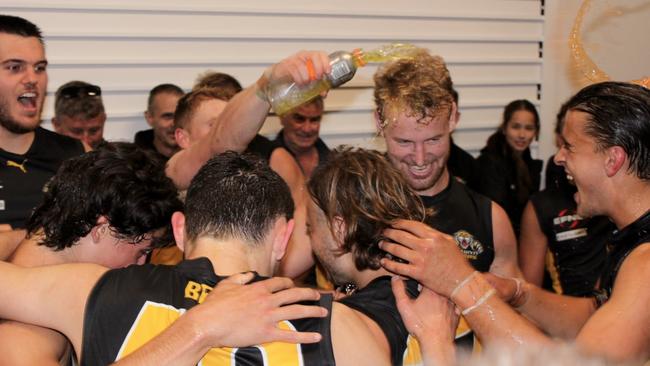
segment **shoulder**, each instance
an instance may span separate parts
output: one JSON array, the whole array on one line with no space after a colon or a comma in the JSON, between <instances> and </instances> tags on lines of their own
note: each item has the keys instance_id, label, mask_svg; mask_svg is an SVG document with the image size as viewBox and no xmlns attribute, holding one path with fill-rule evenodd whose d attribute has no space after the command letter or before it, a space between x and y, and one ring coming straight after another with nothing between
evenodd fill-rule
<instances>
[{"instance_id":1,"label":"shoulder","mask_svg":"<svg viewBox=\"0 0 650 366\"><path fill-rule=\"evenodd\" d=\"M58 150L59 154L63 155L62 157L66 158L84 154L84 146L80 141L67 136L62 135L46 129L38 127L35 131L34 145L39 145L34 147L53 148Z\"/></svg>"}]
</instances>

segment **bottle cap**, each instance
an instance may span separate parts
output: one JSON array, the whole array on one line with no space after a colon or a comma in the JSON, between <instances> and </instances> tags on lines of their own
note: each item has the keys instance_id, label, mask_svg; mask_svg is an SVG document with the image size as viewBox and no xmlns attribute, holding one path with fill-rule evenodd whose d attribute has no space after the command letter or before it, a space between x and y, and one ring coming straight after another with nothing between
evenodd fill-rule
<instances>
[{"instance_id":1,"label":"bottle cap","mask_svg":"<svg viewBox=\"0 0 650 366\"><path fill-rule=\"evenodd\" d=\"M358 67L362 67L366 65L368 63L364 60L363 55L364 57L362 49L358 48L352 51L352 55L354 60Z\"/></svg>"}]
</instances>

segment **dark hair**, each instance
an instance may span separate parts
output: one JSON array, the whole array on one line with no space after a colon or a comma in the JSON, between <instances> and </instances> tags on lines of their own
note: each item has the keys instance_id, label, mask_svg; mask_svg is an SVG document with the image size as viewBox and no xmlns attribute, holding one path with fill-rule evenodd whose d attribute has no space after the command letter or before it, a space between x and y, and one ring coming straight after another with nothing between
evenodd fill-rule
<instances>
[{"instance_id":1,"label":"dark hair","mask_svg":"<svg viewBox=\"0 0 650 366\"><path fill-rule=\"evenodd\" d=\"M165 84L160 84L151 89L149 93L147 104L147 111L152 112L153 103L156 96L160 94L166 93L178 95L183 95L184 91L177 85L168 83L163 83Z\"/></svg>"},{"instance_id":2,"label":"dark hair","mask_svg":"<svg viewBox=\"0 0 650 366\"><path fill-rule=\"evenodd\" d=\"M506 105L504 109L502 122L499 128L501 132L505 132L508 123L511 119L515 112L522 110L530 112L534 117L534 121L536 132L536 139L538 138L540 129L540 118L535 106L529 101L525 99L521 99L519 100L515 100Z\"/></svg>"},{"instance_id":3,"label":"dark hair","mask_svg":"<svg viewBox=\"0 0 650 366\"><path fill-rule=\"evenodd\" d=\"M15 16L7 15L0 15L0 33L11 34L20 36L25 37L36 37L42 45L43 43L42 33L39 27L27 20L23 18Z\"/></svg>"},{"instance_id":4,"label":"dark hair","mask_svg":"<svg viewBox=\"0 0 650 366\"><path fill-rule=\"evenodd\" d=\"M399 219L407 219L423 221L427 212L419 196L409 186L400 172L381 153L372 150L356 149L348 147L339 147L330 154L326 163L317 167L308 183L308 189L313 200L323 212L333 233L335 217L339 217L345 222L346 229L341 249L343 254L349 252L354 255L355 265L358 270L371 269L375 270L380 268L380 260L385 254L378 246L383 230L389 227L392 221Z\"/></svg>"},{"instance_id":5,"label":"dark hair","mask_svg":"<svg viewBox=\"0 0 650 366\"><path fill-rule=\"evenodd\" d=\"M231 75L224 73L208 71L199 77L193 88L193 90L204 88L212 88L221 90L226 97L226 101L230 100L235 95L243 90L241 84Z\"/></svg>"},{"instance_id":6,"label":"dark hair","mask_svg":"<svg viewBox=\"0 0 650 366\"><path fill-rule=\"evenodd\" d=\"M179 99L176 109L174 119L174 124L175 128L186 128L188 124L192 119L194 114L200 105L206 100L219 99L227 102L229 100L228 93L220 89L212 88L199 88L191 91Z\"/></svg>"},{"instance_id":7,"label":"dark hair","mask_svg":"<svg viewBox=\"0 0 650 366\"><path fill-rule=\"evenodd\" d=\"M105 110L101 96L101 94L93 95L85 95L81 94L73 98L67 97L66 90L74 89L76 88L81 90L88 87L100 89L96 86L82 81L70 81L60 86L55 93L55 116L79 117L85 120L91 119L103 114Z\"/></svg>"},{"instance_id":8,"label":"dark hair","mask_svg":"<svg viewBox=\"0 0 650 366\"><path fill-rule=\"evenodd\" d=\"M262 159L250 154L241 154L230 151L215 156L202 167L190 183L186 198L186 235L189 242L205 236L220 239L236 238L252 245L262 243L277 218L289 219L293 216L294 204L288 186L280 176L272 170Z\"/></svg>"},{"instance_id":9,"label":"dark hair","mask_svg":"<svg viewBox=\"0 0 650 366\"><path fill-rule=\"evenodd\" d=\"M650 90L635 84L619 82L603 82L585 87L569 100L566 105L566 111L574 110L583 112L588 114L585 132L596 140L596 150L601 150L614 146L621 146L629 157L629 171L635 174L639 179L650 180Z\"/></svg>"},{"instance_id":10,"label":"dark hair","mask_svg":"<svg viewBox=\"0 0 650 366\"><path fill-rule=\"evenodd\" d=\"M161 168L160 158L154 153L140 149L131 143L105 143L95 150L65 161L47 186L43 201L35 210L28 221L27 228L30 235L38 234L42 230L44 237L40 244L58 250L73 246L82 237L86 236L96 224L99 216L105 216L115 236L137 242L147 238L152 231L163 229L164 233L160 238L154 238L152 247L161 247L171 244L171 214L182 209L176 188Z\"/></svg>"}]
</instances>

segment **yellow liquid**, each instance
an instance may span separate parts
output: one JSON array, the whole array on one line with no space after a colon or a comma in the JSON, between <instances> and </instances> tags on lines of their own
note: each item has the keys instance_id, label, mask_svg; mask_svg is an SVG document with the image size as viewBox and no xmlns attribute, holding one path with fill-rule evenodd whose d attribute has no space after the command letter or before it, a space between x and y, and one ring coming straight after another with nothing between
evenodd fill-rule
<instances>
[{"instance_id":1,"label":"yellow liquid","mask_svg":"<svg viewBox=\"0 0 650 366\"><path fill-rule=\"evenodd\" d=\"M373 50L368 51L364 51L362 57L365 62L379 63L397 60L398 59L407 59L414 58L419 53L423 52L422 49L410 44L388 44L390 45L385 45Z\"/></svg>"}]
</instances>

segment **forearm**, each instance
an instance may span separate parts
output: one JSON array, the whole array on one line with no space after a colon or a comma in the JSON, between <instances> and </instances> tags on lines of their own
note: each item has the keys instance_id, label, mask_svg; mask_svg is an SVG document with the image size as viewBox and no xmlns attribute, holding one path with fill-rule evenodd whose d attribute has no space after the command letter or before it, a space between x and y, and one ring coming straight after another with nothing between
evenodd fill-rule
<instances>
[{"instance_id":1,"label":"forearm","mask_svg":"<svg viewBox=\"0 0 650 366\"><path fill-rule=\"evenodd\" d=\"M479 273L452 296L452 300L464 313L465 318L469 323L472 329L484 344L504 344L512 346L519 346L523 343L549 345L553 342L528 321L496 296L485 297L493 288Z\"/></svg>"},{"instance_id":2,"label":"forearm","mask_svg":"<svg viewBox=\"0 0 650 366\"><path fill-rule=\"evenodd\" d=\"M113 365L126 366L144 366L148 365L155 366L171 366L196 365L212 346L219 346L209 344L205 340L205 333L201 331L197 324L198 319L194 319L191 311L183 316L163 332L134 352L114 363Z\"/></svg>"},{"instance_id":3,"label":"forearm","mask_svg":"<svg viewBox=\"0 0 650 366\"><path fill-rule=\"evenodd\" d=\"M256 95L257 85L254 84L236 95L227 105L208 135L186 149L180 151L169 160L166 169L166 173L179 189L187 189L193 177L204 164L215 155L229 150L243 152L262 126L270 107L268 103L262 100Z\"/></svg>"},{"instance_id":4,"label":"forearm","mask_svg":"<svg viewBox=\"0 0 650 366\"><path fill-rule=\"evenodd\" d=\"M435 340L435 337L425 337L420 340L421 353L424 366L450 366L456 364L455 353L455 346L451 340L443 341Z\"/></svg>"},{"instance_id":5,"label":"forearm","mask_svg":"<svg viewBox=\"0 0 650 366\"><path fill-rule=\"evenodd\" d=\"M0 260L7 260L13 253L20 242L25 238L26 232L25 230L11 230L0 232Z\"/></svg>"},{"instance_id":6,"label":"forearm","mask_svg":"<svg viewBox=\"0 0 650 366\"><path fill-rule=\"evenodd\" d=\"M523 284L524 296L524 300L522 305L517 308L518 311L525 315L541 327L545 332L554 337L558 337L568 339L574 339L582 327L596 309L592 298L585 298L565 296L549 292L531 284Z\"/></svg>"}]
</instances>

